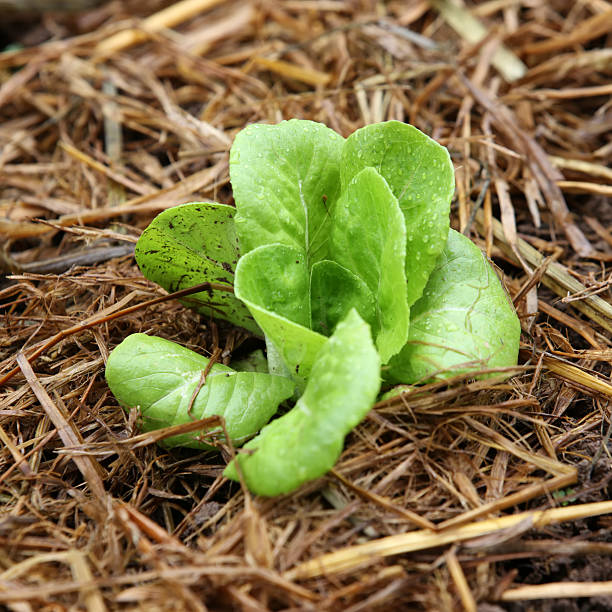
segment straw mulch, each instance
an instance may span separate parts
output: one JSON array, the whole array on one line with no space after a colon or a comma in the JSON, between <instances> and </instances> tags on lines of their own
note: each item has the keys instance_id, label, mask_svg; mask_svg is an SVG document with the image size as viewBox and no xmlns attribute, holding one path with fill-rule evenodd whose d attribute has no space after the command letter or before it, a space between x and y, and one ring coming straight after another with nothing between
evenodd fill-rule
<instances>
[{"instance_id":1,"label":"straw mulch","mask_svg":"<svg viewBox=\"0 0 612 612\"><path fill-rule=\"evenodd\" d=\"M0 55L0 235L2 239L0 290L0 605L14 611L143 609L150 610L608 610L612 608L610 406L612 235L611 177L612 5L605 0L429 1L319 0L114 1L73 13L23 13L5 8L0 24L1 46L21 45ZM196 315L172 299L146 304L165 293L141 276L132 255L134 241L158 211L192 199L231 202L227 152L236 132L251 122L275 122L294 116L323 122L345 136L364 124L396 118L413 124L449 148L457 171L452 223L482 247L498 267L523 323L521 359L510 378L432 384L376 407L347 440L345 451L332 473L278 500L254 498L220 476L226 459L220 454L161 450L150 436L139 436L136 413L124 414L104 383L104 364L110 350L132 331L156 334L209 354L218 347L239 353L254 342L242 333Z\"/></svg>"}]
</instances>

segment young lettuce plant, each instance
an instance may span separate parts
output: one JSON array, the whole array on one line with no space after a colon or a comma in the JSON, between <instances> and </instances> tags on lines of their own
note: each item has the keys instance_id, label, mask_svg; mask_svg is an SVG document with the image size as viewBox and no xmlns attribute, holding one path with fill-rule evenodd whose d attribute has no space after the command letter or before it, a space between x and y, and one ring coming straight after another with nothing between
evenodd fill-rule
<instances>
[{"instance_id":1,"label":"young lettuce plant","mask_svg":"<svg viewBox=\"0 0 612 612\"><path fill-rule=\"evenodd\" d=\"M520 331L518 318L489 262L469 239L449 228L449 209L454 187L454 174L448 151L414 127L394 121L364 127L345 139L323 125L299 119L272 125L250 125L237 135L230 153L230 175L236 208L214 203L197 203L178 206L159 215L140 237L135 257L144 274L172 292L208 280L234 287L234 292L212 291L194 295L185 303L206 315L227 320L265 338L270 374L264 372L243 396L241 417L238 398L231 404L214 403L212 386L248 374L217 369L192 401L205 357L189 357L177 346L170 370L177 377L165 379L167 367L161 357L130 360L144 340L127 338L112 354L106 371L110 387L124 406L139 405L146 422L166 426L194 416L224 415L229 435L237 443L261 430L236 460L249 488L264 495L282 494L328 471L338 456L346 433L364 417L375 398L381 377L388 383L414 383L516 364ZM280 402L293 394L300 396L293 410L261 429ZM157 393L140 393L138 380L145 376ZM225 474L237 479L237 467L231 463Z\"/></svg>"}]
</instances>

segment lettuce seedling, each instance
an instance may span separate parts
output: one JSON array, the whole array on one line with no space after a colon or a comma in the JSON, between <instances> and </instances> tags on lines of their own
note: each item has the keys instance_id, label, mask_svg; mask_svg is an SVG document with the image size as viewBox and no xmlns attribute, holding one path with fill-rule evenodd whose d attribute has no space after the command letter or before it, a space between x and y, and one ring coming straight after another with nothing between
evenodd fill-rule
<instances>
[{"instance_id":1,"label":"lettuce seedling","mask_svg":"<svg viewBox=\"0 0 612 612\"><path fill-rule=\"evenodd\" d=\"M236 459L249 489L265 495L284 493L326 472L340 454L345 434L362 419L374 401L381 378L387 383L413 384L516 363L520 330L518 318L489 262L470 240L449 228L449 208L454 189L454 172L447 150L412 126L394 121L363 127L345 139L325 126L310 121L292 120L275 125L252 125L239 132L230 151L230 176L236 208L214 203L185 204L165 211L144 231L136 246L136 259L144 274L172 291L207 281L233 286L234 292L212 291L193 295L185 304L208 316L224 319L266 339L268 372L230 372L216 365L193 401L206 359L164 345L165 357L148 353L142 336L130 337L112 353L107 370L109 385L123 406L140 405L146 426L167 426L194 416L224 415L230 437L239 442L261 430ZM225 390L229 404L211 400L222 380L235 380L233 390L252 385L250 393ZM294 409L262 429L280 402L292 395L299 398ZM227 477L238 478L234 463L226 471ZM146 390L138 381L147 379Z\"/></svg>"}]
</instances>

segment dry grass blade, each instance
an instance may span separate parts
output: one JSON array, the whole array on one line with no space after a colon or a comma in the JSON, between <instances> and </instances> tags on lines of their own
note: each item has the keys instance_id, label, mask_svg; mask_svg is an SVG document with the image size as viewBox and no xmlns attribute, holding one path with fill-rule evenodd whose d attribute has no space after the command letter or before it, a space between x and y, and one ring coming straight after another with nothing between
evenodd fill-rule
<instances>
[{"instance_id":1,"label":"dry grass blade","mask_svg":"<svg viewBox=\"0 0 612 612\"><path fill-rule=\"evenodd\" d=\"M523 46L523 51L531 55L553 53L562 49L586 42L609 32L612 21L612 8L582 21L569 35L565 33L555 36L548 40Z\"/></svg>"},{"instance_id":2,"label":"dry grass blade","mask_svg":"<svg viewBox=\"0 0 612 612\"><path fill-rule=\"evenodd\" d=\"M285 77L315 86L320 85L326 85L330 80L330 75L322 72L294 65L284 61L262 57L254 57L253 61L255 65L262 67Z\"/></svg>"},{"instance_id":3,"label":"dry grass blade","mask_svg":"<svg viewBox=\"0 0 612 612\"><path fill-rule=\"evenodd\" d=\"M551 356L543 356L543 362L548 369L557 374L583 388L595 394L600 394L608 398L612 398L612 384L593 375L573 365Z\"/></svg>"},{"instance_id":4,"label":"dry grass blade","mask_svg":"<svg viewBox=\"0 0 612 612\"><path fill-rule=\"evenodd\" d=\"M91 168L103 174L117 183L142 195L150 194L152 190L148 186L144 186L124 176L92 158L84 152L80 151L70 144L62 141L59 145L67 154Z\"/></svg>"},{"instance_id":5,"label":"dry grass blade","mask_svg":"<svg viewBox=\"0 0 612 612\"><path fill-rule=\"evenodd\" d=\"M593 176L606 179L612 182L612 169L604 165L590 162L578 159L569 159L557 156L549 156L554 165L559 168L573 170Z\"/></svg>"},{"instance_id":6,"label":"dry grass blade","mask_svg":"<svg viewBox=\"0 0 612 612\"><path fill-rule=\"evenodd\" d=\"M96 51L101 55L105 56L110 55L145 40L148 32L154 33L166 28L171 28L188 19L225 1L226 0L182 0L144 19L142 23L142 30L131 29L120 32L98 44Z\"/></svg>"},{"instance_id":7,"label":"dry grass blade","mask_svg":"<svg viewBox=\"0 0 612 612\"><path fill-rule=\"evenodd\" d=\"M450 549L445 556L446 563L452 578L459 593L463 607L466 612L477 612L477 604L468 584L467 580L455 553L454 549Z\"/></svg>"},{"instance_id":8,"label":"dry grass blade","mask_svg":"<svg viewBox=\"0 0 612 612\"><path fill-rule=\"evenodd\" d=\"M179 435L201 431L202 441L212 445L219 436L217 432L206 433L210 428L222 426L222 419L216 416L212 416L190 422L154 430L125 439L99 443L83 444L65 448L62 452L73 456L77 455L90 456L111 454L127 448L131 450L148 446L162 442L168 438Z\"/></svg>"},{"instance_id":9,"label":"dry grass blade","mask_svg":"<svg viewBox=\"0 0 612 612\"><path fill-rule=\"evenodd\" d=\"M94 577L89 565L85 554L80 551L72 551L68 552L69 556L68 561L71 567L72 573L75 581L83 584L80 590L80 594L84 601L88 612L105 612L107 609L100 591L96 586L84 586L91 585L94 581Z\"/></svg>"},{"instance_id":10,"label":"dry grass blade","mask_svg":"<svg viewBox=\"0 0 612 612\"><path fill-rule=\"evenodd\" d=\"M564 191L570 193L590 193L608 197L612 197L612 186L608 185L605 185L583 181L557 181L557 185Z\"/></svg>"},{"instance_id":11,"label":"dry grass blade","mask_svg":"<svg viewBox=\"0 0 612 612\"><path fill-rule=\"evenodd\" d=\"M352 483L336 470L331 469L331 473L344 484L355 491L359 494L403 517L413 523L423 528L436 529L436 526L425 518L419 516L414 513L402 508L396 506L388 500L381 496L373 492L365 490L357 486Z\"/></svg>"},{"instance_id":12,"label":"dry grass blade","mask_svg":"<svg viewBox=\"0 0 612 612\"><path fill-rule=\"evenodd\" d=\"M74 446L82 444L82 438L72 423L70 417L63 412L52 400L37 378L28 360L22 352L16 358L19 367L23 373L28 384L36 396L51 421L57 429L60 438L65 446ZM106 495L102 478L103 470L96 460L90 457L74 456L73 460L83 475L89 486L90 490L100 503L104 503Z\"/></svg>"},{"instance_id":13,"label":"dry grass blade","mask_svg":"<svg viewBox=\"0 0 612 612\"><path fill-rule=\"evenodd\" d=\"M490 519L438 532L433 532L425 530L392 536L330 553L303 563L285 574L288 579L306 579L328 574L349 571L365 563L370 564L382 557L395 555L442 546L446 544L460 542L509 529L527 521L530 528L542 528L554 523L575 520L586 517L591 517L612 512L612 501L565 508L557 508L545 511L521 513L494 519Z\"/></svg>"},{"instance_id":14,"label":"dry grass blade","mask_svg":"<svg viewBox=\"0 0 612 612\"><path fill-rule=\"evenodd\" d=\"M487 29L471 12L447 0L432 0L432 3L454 30L471 43L479 43L487 34ZM505 46L501 44L490 61L500 72L507 81L513 81L519 79L525 75L527 68L521 60Z\"/></svg>"},{"instance_id":15,"label":"dry grass blade","mask_svg":"<svg viewBox=\"0 0 612 612\"><path fill-rule=\"evenodd\" d=\"M501 597L501 601L517 601L543 599L575 598L596 597L612 596L612 581L605 582L580 582L572 583L566 582L516 587L504 591Z\"/></svg>"},{"instance_id":16,"label":"dry grass blade","mask_svg":"<svg viewBox=\"0 0 612 612\"><path fill-rule=\"evenodd\" d=\"M13 442L1 426L0 429L0 439L5 446L10 452L15 462L13 468L18 467L27 478L33 474L29 464L27 463L26 458L19 449ZM5 478L4 474L0 476L0 482Z\"/></svg>"}]
</instances>

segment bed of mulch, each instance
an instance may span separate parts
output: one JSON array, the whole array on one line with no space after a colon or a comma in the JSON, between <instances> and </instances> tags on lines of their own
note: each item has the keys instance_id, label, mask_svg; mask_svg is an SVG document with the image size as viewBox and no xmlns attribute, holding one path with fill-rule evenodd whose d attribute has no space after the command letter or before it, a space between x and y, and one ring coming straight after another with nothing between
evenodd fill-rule
<instances>
[{"instance_id":1,"label":"bed of mulch","mask_svg":"<svg viewBox=\"0 0 612 612\"><path fill-rule=\"evenodd\" d=\"M612 5L605 0L491 0L483 2L338 0L189 0L184 2L115 0L87 4L80 12L37 12L42 2L0 2L0 452L0 606L13 611L192 610L608 610L612 608L611 397L612 159ZM188 311L141 275L131 254L138 236L158 211L193 199L232 203L228 179L228 149L236 133L250 122L277 122L294 116L323 122L344 136L365 124L392 119L409 122L448 147L457 171L451 224L474 240L492 259L512 298L523 326L519 365L510 378L460 379L426 385L377 406L351 435L334 471L288 495L276 499L255 498L221 476L227 458L217 453L163 449L139 432L136 412L124 413L106 386L103 367L110 351L130 332L145 332L171 339L208 355L221 346L227 359L258 342L244 333Z\"/></svg>"}]
</instances>

